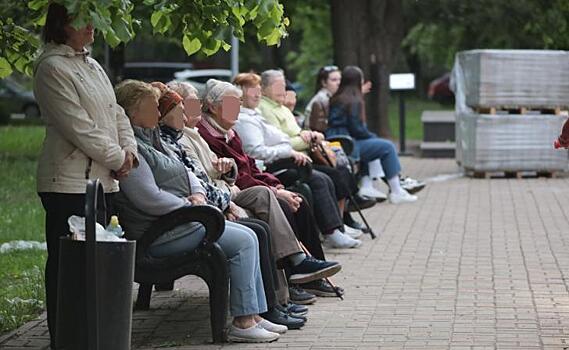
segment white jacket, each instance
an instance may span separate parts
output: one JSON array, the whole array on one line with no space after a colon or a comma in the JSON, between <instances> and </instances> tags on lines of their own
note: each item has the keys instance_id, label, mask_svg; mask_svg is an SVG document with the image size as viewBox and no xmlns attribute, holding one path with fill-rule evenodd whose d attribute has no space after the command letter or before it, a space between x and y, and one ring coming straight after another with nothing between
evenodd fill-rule
<instances>
[{"instance_id":1,"label":"white jacket","mask_svg":"<svg viewBox=\"0 0 569 350\"><path fill-rule=\"evenodd\" d=\"M237 123L235 124L234 129L240 137L242 142L244 151L251 157L255 159L261 160L267 163L271 163L277 160L291 157L293 150L289 136L284 133L276 127L266 122L257 110L241 107Z\"/></svg>"},{"instance_id":2,"label":"white jacket","mask_svg":"<svg viewBox=\"0 0 569 350\"><path fill-rule=\"evenodd\" d=\"M34 75L34 94L38 102L46 127L46 133L37 169L37 192L78 193L85 193L87 179L100 178L106 192L118 192L118 182L111 177L111 170L117 170L123 165L126 149L137 156L137 146L130 123L122 108L117 104L112 85L102 67L93 59L88 56L88 51L78 52L66 45L48 44L36 63Z\"/></svg>"}]
</instances>

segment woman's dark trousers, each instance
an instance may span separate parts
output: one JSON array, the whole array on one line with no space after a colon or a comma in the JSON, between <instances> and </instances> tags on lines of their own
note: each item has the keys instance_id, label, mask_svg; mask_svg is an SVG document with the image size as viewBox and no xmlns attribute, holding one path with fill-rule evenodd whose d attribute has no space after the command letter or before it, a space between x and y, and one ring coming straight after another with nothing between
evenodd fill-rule
<instances>
[{"instance_id":1,"label":"woman's dark trousers","mask_svg":"<svg viewBox=\"0 0 569 350\"><path fill-rule=\"evenodd\" d=\"M39 193L42 204L46 213L45 227L46 235L46 241L48 252L45 274L46 303L48 328L51 340L51 348L55 348L57 300L59 257L59 238L70 234L68 219L71 215L85 216L85 194L47 193ZM106 194L105 199L107 206L107 217L105 218L99 218L99 222L104 219L105 224L112 213L112 194Z\"/></svg>"}]
</instances>

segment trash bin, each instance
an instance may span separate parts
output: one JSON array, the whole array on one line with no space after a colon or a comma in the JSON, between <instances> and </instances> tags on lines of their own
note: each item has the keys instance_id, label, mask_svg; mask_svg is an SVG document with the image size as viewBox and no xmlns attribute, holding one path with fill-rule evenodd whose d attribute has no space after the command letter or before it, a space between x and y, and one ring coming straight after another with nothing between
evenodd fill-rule
<instances>
[{"instance_id":1,"label":"trash bin","mask_svg":"<svg viewBox=\"0 0 569 350\"><path fill-rule=\"evenodd\" d=\"M130 349L131 335L133 286L135 255L135 241L113 242L96 242L95 225L98 208L105 210L105 205L103 189L99 181L89 181L87 186L85 210L86 241L80 241L65 237L60 238L60 246L56 338L56 348L63 350L117 350Z\"/></svg>"}]
</instances>

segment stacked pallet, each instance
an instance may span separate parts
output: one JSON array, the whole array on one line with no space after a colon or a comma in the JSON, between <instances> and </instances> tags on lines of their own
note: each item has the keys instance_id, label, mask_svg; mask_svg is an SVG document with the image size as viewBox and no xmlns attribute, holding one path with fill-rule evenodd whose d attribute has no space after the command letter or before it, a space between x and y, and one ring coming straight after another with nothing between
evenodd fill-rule
<instances>
[{"instance_id":1,"label":"stacked pallet","mask_svg":"<svg viewBox=\"0 0 569 350\"><path fill-rule=\"evenodd\" d=\"M517 176L528 173L553 175L557 172L569 170L568 152L564 150L554 150L551 142L557 137L566 118L569 105L569 53L564 51L511 50L474 50L461 52L457 55L453 72L454 89L456 98L456 159L467 174L486 177L490 174L498 173Z\"/></svg>"}]
</instances>

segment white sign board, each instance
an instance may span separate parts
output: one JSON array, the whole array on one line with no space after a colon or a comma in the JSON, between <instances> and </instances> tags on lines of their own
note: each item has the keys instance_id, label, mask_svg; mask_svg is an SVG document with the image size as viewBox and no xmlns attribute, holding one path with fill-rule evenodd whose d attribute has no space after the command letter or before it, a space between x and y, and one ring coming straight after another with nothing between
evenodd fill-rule
<instances>
[{"instance_id":1,"label":"white sign board","mask_svg":"<svg viewBox=\"0 0 569 350\"><path fill-rule=\"evenodd\" d=\"M410 73L406 73L402 74L390 74L389 81L389 85L391 90L411 90L415 89L415 78L414 74Z\"/></svg>"}]
</instances>

